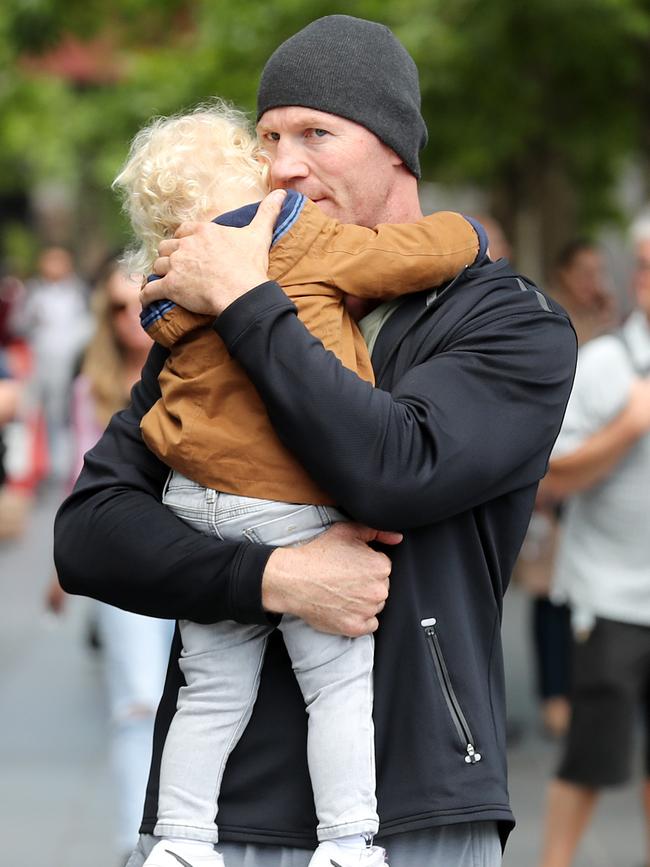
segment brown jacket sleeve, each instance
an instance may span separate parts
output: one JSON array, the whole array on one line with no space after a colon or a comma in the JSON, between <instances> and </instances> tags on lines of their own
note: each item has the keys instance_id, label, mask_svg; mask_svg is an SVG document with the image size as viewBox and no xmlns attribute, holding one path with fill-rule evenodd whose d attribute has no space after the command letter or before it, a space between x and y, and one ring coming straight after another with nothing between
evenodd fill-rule
<instances>
[{"instance_id":1,"label":"brown jacket sleeve","mask_svg":"<svg viewBox=\"0 0 650 867\"><path fill-rule=\"evenodd\" d=\"M195 329L206 326L211 326L214 320L214 316L193 313L180 306L176 305L166 311L150 325L145 329L155 342L169 349L182 338Z\"/></svg>"},{"instance_id":2,"label":"brown jacket sleeve","mask_svg":"<svg viewBox=\"0 0 650 867\"><path fill-rule=\"evenodd\" d=\"M460 214L453 212L437 212L415 223L381 224L372 229L353 225L335 224L325 239L320 255L311 259L315 266L314 281L326 279L344 292L358 297L387 299L437 286L453 278L459 271L475 262L479 251L479 239L473 226Z\"/></svg>"}]
</instances>

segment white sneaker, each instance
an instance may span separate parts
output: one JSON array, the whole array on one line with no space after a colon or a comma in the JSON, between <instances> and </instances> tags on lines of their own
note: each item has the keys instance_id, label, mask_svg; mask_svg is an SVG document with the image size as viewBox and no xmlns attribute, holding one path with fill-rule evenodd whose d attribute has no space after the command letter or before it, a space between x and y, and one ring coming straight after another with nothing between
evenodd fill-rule
<instances>
[{"instance_id":1,"label":"white sneaker","mask_svg":"<svg viewBox=\"0 0 650 867\"><path fill-rule=\"evenodd\" d=\"M307 867L388 867L385 850L378 846L372 846L356 849L340 846L333 841L325 841L318 846Z\"/></svg>"},{"instance_id":2,"label":"white sneaker","mask_svg":"<svg viewBox=\"0 0 650 867\"><path fill-rule=\"evenodd\" d=\"M222 855L215 851L197 853L197 847L190 843L186 844L162 840L156 844L144 863L143 867L225 867Z\"/></svg>"}]
</instances>

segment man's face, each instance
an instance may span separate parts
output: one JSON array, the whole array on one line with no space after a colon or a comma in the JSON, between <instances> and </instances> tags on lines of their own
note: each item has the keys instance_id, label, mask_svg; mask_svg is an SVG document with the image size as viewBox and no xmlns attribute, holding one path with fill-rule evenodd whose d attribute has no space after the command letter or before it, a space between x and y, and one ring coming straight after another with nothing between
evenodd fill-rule
<instances>
[{"instance_id":1,"label":"man's face","mask_svg":"<svg viewBox=\"0 0 650 867\"><path fill-rule=\"evenodd\" d=\"M332 114L301 107L273 108L263 114L258 125L259 138L271 161L271 184L273 188L292 188L310 198L329 215L341 221L370 227L389 219L387 205L396 176L402 164L400 158L368 130L356 123Z\"/></svg>"},{"instance_id":2,"label":"man's face","mask_svg":"<svg viewBox=\"0 0 650 867\"><path fill-rule=\"evenodd\" d=\"M650 241L642 241L637 244L636 249L635 266L633 276L633 287L638 305L646 314L650 319Z\"/></svg>"}]
</instances>

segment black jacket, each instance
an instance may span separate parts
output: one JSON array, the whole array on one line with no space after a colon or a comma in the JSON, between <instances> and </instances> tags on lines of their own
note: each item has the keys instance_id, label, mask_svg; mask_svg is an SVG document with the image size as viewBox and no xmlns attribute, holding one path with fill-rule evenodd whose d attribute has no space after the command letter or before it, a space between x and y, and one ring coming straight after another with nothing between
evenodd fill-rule
<instances>
[{"instance_id":1,"label":"black jacket","mask_svg":"<svg viewBox=\"0 0 650 867\"><path fill-rule=\"evenodd\" d=\"M500 630L503 594L528 523L537 487L561 424L574 373L577 343L566 314L501 261L468 268L442 292L406 297L380 333L372 356L378 382L375 389L346 369L307 332L281 288L271 282L256 288L229 307L214 325L263 396L276 430L313 476L353 518L375 527L405 531L404 542L392 551L391 592L375 637L375 718L379 808L382 834L473 820L497 819L504 840L513 824L507 793L504 684ZM198 535L159 504L167 470L145 448L139 434L139 420L159 394L157 379L166 352L155 346L132 396L132 406L115 417L98 445L88 453L80 481L58 514L55 536L56 564L64 589L148 614L207 622L228 618L244 622L268 622L261 605L260 580L270 549ZM220 801L219 827L222 839L309 846L314 843L316 822L306 762L306 714L280 637L270 640L253 717L227 765ZM150 832L156 822L158 763L182 678L177 665L178 634L156 725L153 763L142 828Z\"/></svg>"}]
</instances>

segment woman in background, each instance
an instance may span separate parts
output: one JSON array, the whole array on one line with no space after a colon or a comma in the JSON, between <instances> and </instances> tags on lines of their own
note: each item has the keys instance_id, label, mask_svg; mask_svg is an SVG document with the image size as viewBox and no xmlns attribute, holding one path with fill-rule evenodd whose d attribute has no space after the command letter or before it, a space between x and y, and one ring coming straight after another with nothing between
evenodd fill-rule
<instances>
[{"instance_id":1,"label":"woman in background","mask_svg":"<svg viewBox=\"0 0 650 867\"><path fill-rule=\"evenodd\" d=\"M117 846L120 853L129 854L137 837L150 762L154 716L162 690L174 623L131 613L97 602L97 625L104 658L107 695L111 720L111 758L117 796ZM84 455L97 441L113 414L128 404L130 388L137 382L152 343L139 322L138 287L123 271L117 259L111 259L102 269L93 294L96 330L84 354L80 372L73 383L72 418L74 445L74 480L81 470ZM65 595L55 580L48 593L48 605L57 612L62 609Z\"/></svg>"}]
</instances>

